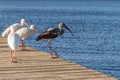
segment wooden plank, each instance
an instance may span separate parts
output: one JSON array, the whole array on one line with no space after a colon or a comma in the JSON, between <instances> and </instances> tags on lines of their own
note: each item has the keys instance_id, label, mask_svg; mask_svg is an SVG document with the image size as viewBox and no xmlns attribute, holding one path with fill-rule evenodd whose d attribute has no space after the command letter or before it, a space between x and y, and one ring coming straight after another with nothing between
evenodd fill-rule
<instances>
[{"instance_id":1,"label":"wooden plank","mask_svg":"<svg viewBox=\"0 0 120 80\"><path fill-rule=\"evenodd\" d=\"M26 51L21 51L21 46L17 52L16 57L18 61L18 63L12 64L9 62L10 58L9 52L9 48L7 44L6 39L0 38L0 80L117 80L117 79L112 77L105 74L100 73L82 66L68 61L63 60L59 58L55 59L50 58L50 55L44 52L40 51L37 50L30 47L26 47L30 50Z\"/></svg>"}]
</instances>

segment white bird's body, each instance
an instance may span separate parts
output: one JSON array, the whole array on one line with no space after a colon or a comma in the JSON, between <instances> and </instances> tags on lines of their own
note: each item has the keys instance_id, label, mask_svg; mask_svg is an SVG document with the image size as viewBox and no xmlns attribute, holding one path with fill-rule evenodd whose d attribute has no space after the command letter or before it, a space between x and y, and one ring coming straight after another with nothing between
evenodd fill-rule
<instances>
[{"instance_id":1,"label":"white bird's body","mask_svg":"<svg viewBox=\"0 0 120 80\"><path fill-rule=\"evenodd\" d=\"M24 19L21 19L21 24L19 23L15 23L11 25L6 29L5 30L5 31L0 35L4 38L8 36L10 32L9 31L10 27L12 26L15 32L21 28L26 27L28 27L28 25Z\"/></svg>"},{"instance_id":2,"label":"white bird's body","mask_svg":"<svg viewBox=\"0 0 120 80\"><path fill-rule=\"evenodd\" d=\"M22 41L22 49L25 50L24 40L29 37L33 35L36 30L37 33L38 30L34 27L36 26L32 25L29 27L24 27L16 31L16 32L20 37Z\"/></svg>"},{"instance_id":3,"label":"white bird's body","mask_svg":"<svg viewBox=\"0 0 120 80\"><path fill-rule=\"evenodd\" d=\"M16 50L18 49L20 42L20 38L18 34L14 32L16 31L14 29L11 25L10 30L10 32L7 39L8 44L10 48L11 62L14 63L16 62L15 58ZM14 55L13 56L12 51L14 51Z\"/></svg>"},{"instance_id":4,"label":"white bird's body","mask_svg":"<svg viewBox=\"0 0 120 80\"><path fill-rule=\"evenodd\" d=\"M18 34L13 32L14 33L10 33L8 36L8 44L10 48L14 51L14 50L18 49L20 42L20 38Z\"/></svg>"},{"instance_id":5,"label":"white bird's body","mask_svg":"<svg viewBox=\"0 0 120 80\"><path fill-rule=\"evenodd\" d=\"M25 28L22 28L16 31L16 33L20 36L21 40L23 40L33 35L34 33L35 32L28 27L23 27Z\"/></svg>"},{"instance_id":6,"label":"white bird's body","mask_svg":"<svg viewBox=\"0 0 120 80\"><path fill-rule=\"evenodd\" d=\"M13 28L15 33L17 33L20 37L22 41L22 50L25 50L24 39L25 39L33 35L35 31L37 32L38 31L35 27L34 25L29 26L26 21L25 19L21 19L21 24L19 23L15 23L9 27L3 32L1 36L3 37L7 37L10 33L10 28L12 27Z\"/></svg>"}]
</instances>

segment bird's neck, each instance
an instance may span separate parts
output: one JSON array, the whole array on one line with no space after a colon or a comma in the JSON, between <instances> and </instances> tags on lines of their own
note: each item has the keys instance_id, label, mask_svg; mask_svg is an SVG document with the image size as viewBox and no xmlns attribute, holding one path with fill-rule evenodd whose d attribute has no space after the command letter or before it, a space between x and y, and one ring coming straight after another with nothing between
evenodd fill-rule
<instances>
[{"instance_id":1,"label":"bird's neck","mask_svg":"<svg viewBox=\"0 0 120 80\"><path fill-rule=\"evenodd\" d=\"M63 29L59 29L59 35L61 35L65 32L64 31Z\"/></svg>"},{"instance_id":2,"label":"bird's neck","mask_svg":"<svg viewBox=\"0 0 120 80\"><path fill-rule=\"evenodd\" d=\"M29 36L33 35L35 31L34 31L30 29L29 30L28 34L29 32Z\"/></svg>"},{"instance_id":3,"label":"bird's neck","mask_svg":"<svg viewBox=\"0 0 120 80\"><path fill-rule=\"evenodd\" d=\"M30 26L26 23L22 23L22 26L27 27L28 27Z\"/></svg>"}]
</instances>

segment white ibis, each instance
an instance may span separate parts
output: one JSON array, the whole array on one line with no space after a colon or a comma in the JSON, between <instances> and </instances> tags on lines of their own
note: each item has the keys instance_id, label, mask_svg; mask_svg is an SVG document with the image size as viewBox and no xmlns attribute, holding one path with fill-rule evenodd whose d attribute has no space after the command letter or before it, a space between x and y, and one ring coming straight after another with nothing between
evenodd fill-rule
<instances>
[{"instance_id":1,"label":"white ibis","mask_svg":"<svg viewBox=\"0 0 120 80\"><path fill-rule=\"evenodd\" d=\"M28 49L25 49L24 40L29 37L33 35L35 33L33 32L38 32L37 28L33 25L29 26L31 27L24 27L16 31L16 32L20 37L22 41L22 50L26 50Z\"/></svg>"},{"instance_id":2,"label":"white ibis","mask_svg":"<svg viewBox=\"0 0 120 80\"><path fill-rule=\"evenodd\" d=\"M14 29L14 31L16 31L23 27L27 27L28 25L25 19L21 19L21 25L20 23L16 23L12 24L12 25L6 29L5 30L1 35L1 37L5 38L5 37L9 35L10 31L10 27L12 26Z\"/></svg>"},{"instance_id":3,"label":"white ibis","mask_svg":"<svg viewBox=\"0 0 120 80\"><path fill-rule=\"evenodd\" d=\"M64 28L66 28L72 35L73 36L74 36L72 32L65 24L66 23L60 23L58 26L58 28L50 28L46 30L46 31L42 33L37 37L36 41L43 40L48 40L47 47L50 51L51 53L51 57L53 58L57 58L58 56L55 50L53 50L50 46L50 41L51 43L52 39L57 38L57 37L62 35L64 32Z\"/></svg>"},{"instance_id":4,"label":"white ibis","mask_svg":"<svg viewBox=\"0 0 120 80\"><path fill-rule=\"evenodd\" d=\"M16 31L14 29L11 25L10 29L10 33L9 33L7 41L8 41L8 44L10 48L11 62L12 63L16 63L17 62L15 58L16 50L18 49L20 42L20 38L18 34L14 32Z\"/></svg>"}]
</instances>

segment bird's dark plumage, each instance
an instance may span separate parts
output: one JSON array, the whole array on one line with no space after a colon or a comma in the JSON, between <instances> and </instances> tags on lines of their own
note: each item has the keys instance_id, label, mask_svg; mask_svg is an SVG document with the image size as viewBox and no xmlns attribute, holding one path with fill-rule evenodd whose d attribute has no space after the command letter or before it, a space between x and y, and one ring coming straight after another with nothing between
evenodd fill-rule
<instances>
[{"instance_id":1,"label":"bird's dark plumage","mask_svg":"<svg viewBox=\"0 0 120 80\"><path fill-rule=\"evenodd\" d=\"M36 41L43 40L45 39L48 40L47 47L50 51L51 53L51 57L54 58L58 57L57 53L56 52L56 51L51 48L50 44L52 40L52 39L56 38L64 33L64 28L68 30L72 35L73 37L73 34L71 30L64 24L66 23L60 23L58 26L58 28L50 28L46 30L46 31L42 33L37 37Z\"/></svg>"},{"instance_id":2,"label":"bird's dark plumage","mask_svg":"<svg viewBox=\"0 0 120 80\"><path fill-rule=\"evenodd\" d=\"M57 28L51 28L47 30L38 36L36 40L37 41L44 39L48 39L46 40L50 39L53 39L63 34L64 32L62 29L61 31Z\"/></svg>"}]
</instances>

